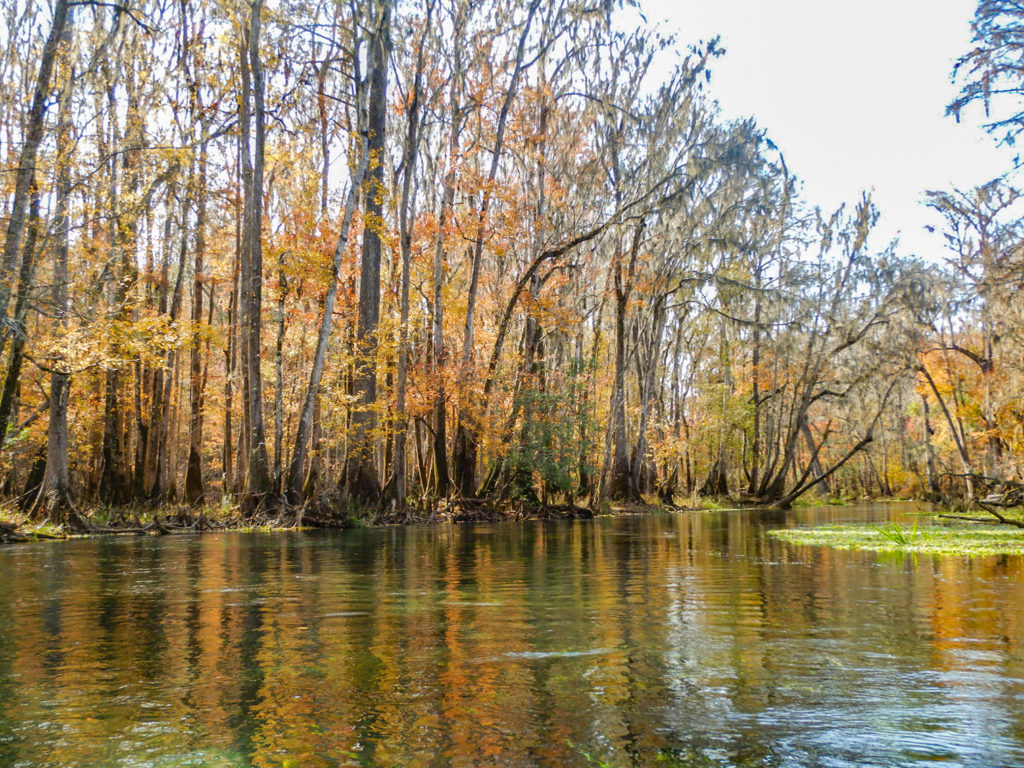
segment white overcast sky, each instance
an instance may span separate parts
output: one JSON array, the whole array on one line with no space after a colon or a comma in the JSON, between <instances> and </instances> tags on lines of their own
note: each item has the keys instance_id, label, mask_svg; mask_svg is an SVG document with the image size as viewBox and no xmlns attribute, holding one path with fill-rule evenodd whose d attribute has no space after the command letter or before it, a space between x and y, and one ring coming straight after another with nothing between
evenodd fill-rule
<instances>
[{"instance_id":1,"label":"white overcast sky","mask_svg":"<svg viewBox=\"0 0 1024 768\"><path fill-rule=\"evenodd\" d=\"M804 181L804 200L827 209L858 200L862 191L870 191L882 214L874 246L881 248L889 238L900 235L901 251L937 261L942 255L942 237L924 231L925 224L939 222L920 202L926 189L973 186L989 180L1011 168L1011 151L996 147L993 139L979 128L980 113L971 114L960 124L944 116L944 108L956 92L950 80L953 61L970 46L969 24L977 0L640 0L648 21L678 32L682 46L720 34L727 53L712 66L712 90L726 117L753 116L782 151L791 170Z\"/></svg>"}]
</instances>

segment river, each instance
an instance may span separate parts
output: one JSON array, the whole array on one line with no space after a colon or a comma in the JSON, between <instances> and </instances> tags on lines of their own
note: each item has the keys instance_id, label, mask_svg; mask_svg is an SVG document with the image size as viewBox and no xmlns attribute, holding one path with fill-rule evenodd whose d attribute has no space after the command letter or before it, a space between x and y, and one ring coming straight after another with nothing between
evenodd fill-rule
<instances>
[{"instance_id":1,"label":"river","mask_svg":"<svg viewBox=\"0 0 1024 768\"><path fill-rule=\"evenodd\" d=\"M1024 557L910 557L798 547L767 538L769 528L825 522L903 520L906 504L774 511L681 513L576 521L371 529L326 533L228 533L186 537L108 538L0 546L0 766L40 767L437 766L926 766L1024 766Z\"/></svg>"}]
</instances>

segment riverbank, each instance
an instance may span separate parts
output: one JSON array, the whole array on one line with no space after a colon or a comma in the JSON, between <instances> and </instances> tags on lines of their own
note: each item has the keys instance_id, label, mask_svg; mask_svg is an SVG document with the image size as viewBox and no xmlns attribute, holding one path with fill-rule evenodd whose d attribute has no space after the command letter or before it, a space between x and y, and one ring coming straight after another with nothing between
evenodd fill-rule
<instances>
[{"instance_id":1,"label":"riverbank","mask_svg":"<svg viewBox=\"0 0 1024 768\"><path fill-rule=\"evenodd\" d=\"M503 521L592 519L601 516L625 516L680 509L656 504L611 504L594 510L584 506L568 504L544 505L518 501L500 503L482 499L457 499L426 507L410 507L405 510L339 507L327 513L321 508L302 508L282 507L260 512L250 517L243 516L239 507L225 505L196 508L180 505L155 508L94 508L77 511L77 527L61 528L50 523L33 520L23 513L0 507L0 543L8 543L96 536L196 534L219 531L279 531L305 529L336 530L407 525L459 524Z\"/></svg>"},{"instance_id":2,"label":"riverbank","mask_svg":"<svg viewBox=\"0 0 1024 768\"><path fill-rule=\"evenodd\" d=\"M61 528L48 523L30 520L25 514L0 507L0 543L8 543L90 537L190 535L226 531L254 531L335 530L417 525L462 524L533 520L567 520L644 515L659 512L737 512L752 509L719 499L707 499L697 506L682 507L659 504L606 504L594 509L578 505L562 504L544 505L522 501L499 502L483 499L455 499L430 506L410 507L405 510L337 506L297 508L285 506L268 509L246 518L237 505L209 506L195 509L182 505L153 508L94 508L77 511L75 528ZM935 509L912 514L921 515L925 522L901 525L894 523L881 527L863 524L824 525L807 528L790 528L768 531L770 537L796 545L826 547L836 549L952 555L1024 554L1024 530L970 518L952 519ZM1010 513L1014 518L1024 520L1024 509ZM849 501L828 506L849 506ZM821 504L801 504L804 509Z\"/></svg>"}]
</instances>

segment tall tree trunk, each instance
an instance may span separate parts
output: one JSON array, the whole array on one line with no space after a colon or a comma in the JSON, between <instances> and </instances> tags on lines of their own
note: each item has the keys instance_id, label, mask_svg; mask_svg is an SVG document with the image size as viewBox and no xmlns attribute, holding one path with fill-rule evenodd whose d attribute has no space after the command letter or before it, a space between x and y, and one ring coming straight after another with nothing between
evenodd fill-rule
<instances>
[{"instance_id":1,"label":"tall tree trunk","mask_svg":"<svg viewBox=\"0 0 1024 768\"><path fill-rule=\"evenodd\" d=\"M671 385L668 393L669 399L668 415L669 433L673 442L678 446L682 441L682 411L683 407L682 394L680 386L680 372L682 357L683 324L681 318L677 318L674 344ZM674 498L678 488L681 465L680 457L677 455L665 461L664 480L659 491L659 496L663 502L674 505Z\"/></svg>"},{"instance_id":2,"label":"tall tree trunk","mask_svg":"<svg viewBox=\"0 0 1024 768\"><path fill-rule=\"evenodd\" d=\"M203 383L201 353L202 334L204 277L206 240L207 155L204 126L204 138L200 152L197 200L196 226L191 319L193 324L190 354L189 447L185 478L185 501L194 506L201 506L205 500L202 465L203 419Z\"/></svg>"},{"instance_id":3,"label":"tall tree trunk","mask_svg":"<svg viewBox=\"0 0 1024 768\"><path fill-rule=\"evenodd\" d=\"M284 385L283 354L286 329L286 315L285 308L288 289L288 285L283 263L284 253L279 256L278 283L278 295L277 318L278 323L275 353L274 449L272 482L275 493L280 493L281 489L283 461L283 389Z\"/></svg>"},{"instance_id":4,"label":"tall tree trunk","mask_svg":"<svg viewBox=\"0 0 1024 768\"><path fill-rule=\"evenodd\" d=\"M626 355L625 351L626 321L626 298L621 292L617 292L615 304L614 374L610 407L610 421L611 455L607 478L605 497L614 500L630 499L632 495L625 403L625 387Z\"/></svg>"},{"instance_id":5,"label":"tall tree trunk","mask_svg":"<svg viewBox=\"0 0 1024 768\"><path fill-rule=\"evenodd\" d=\"M726 434L728 419L727 408L732 389L732 378L728 338L724 318L720 318L719 329L719 364L721 368L721 410L718 416L718 432L715 450L716 454L707 478L700 490L700 495L711 496L728 496L728 468ZM786 472L782 472L779 477L784 481Z\"/></svg>"},{"instance_id":6,"label":"tall tree trunk","mask_svg":"<svg viewBox=\"0 0 1024 768\"><path fill-rule=\"evenodd\" d=\"M369 164L371 145L368 127L363 125L363 116L369 93L365 87L360 87L356 110L360 126L359 159L347 195L339 235L334 250L331 273L329 278L311 371L298 421L286 485L286 492L289 503L297 504L303 499L305 485L311 492L314 484L306 483L306 461L332 327L338 282L344 256L349 240L353 215L358 207L360 194ZM376 47L376 41L385 31L383 27L385 21L383 11L379 18L371 40L371 46ZM371 56L370 60L371 70L368 74L372 80L376 59ZM324 168L326 174L329 158L324 149ZM326 190L322 194L322 207L326 202ZM324 119L321 126L323 131L327 125Z\"/></svg>"},{"instance_id":7,"label":"tall tree trunk","mask_svg":"<svg viewBox=\"0 0 1024 768\"><path fill-rule=\"evenodd\" d=\"M526 65L525 60L526 47L533 19L541 0L532 0L524 26L518 42L515 64L497 121L495 139L487 182L482 193L480 206L477 212L477 230L471 249L470 282L468 291L462 354L459 368L460 383L464 390L470 373L474 340L474 321L478 286L491 193L504 147L504 135L511 106L518 92L519 81ZM478 440L476 426L473 422L473 416L460 404L457 421L453 460L455 481L463 496L472 497L476 489L476 471Z\"/></svg>"},{"instance_id":8,"label":"tall tree trunk","mask_svg":"<svg viewBox=\"0 0 1024 768\"><path fill-rule=\"evenodd\" d=\"M638 496L650 490L647 475L650 465L646 435L653 395L655 374L661 354L661 343L665 320L665 311L664 306L667 296L658 296L653 311L653 320L641 385L640 417L637 426L633 457L631 482L633 487L633 493Z\"/></svg>"},{"instance_id":9,"label":"tall tree trunk","mask_svg":"<svg viewBox=\"0 0 1024 768\"><path fill-rule=\"evenodd\" d=\"M310 440L308 465L302 487L302 498L310 498L316 491L324 474L324 467L325 461L322 443L323 439L321 414L322 404L319 398L315 402L312 418L312 426L310 432Z\"/></svg>"},{"instance_id":10,"label":"tall tree trunk","mask_svg":"<svg viewBox=\"0 0 1024 768\"><path fill-rule=\"evenodd\" d=\"M224 398L223 449L222 456L223 478L223 494L228 495L235 493L233 430L233 419L234 397L233 378L236 370L237 350L236 317L237 313L239 276L237 268L233 270L231 292L228 303L227 320L227 331L228 339L224 355Z\"/></svg>"},{"instance_id":11,"label":"tall tree trunk","mask_svg":"<svg viewBox=\"0 0 1024 768\"><path fill-rule=\"evenodd\" d=\"M930 422L930 408L927 395L923 394L921 396L923 408L923 436L926 446L927 476L927 488L928 498L938 498L939 492L935 463L935 453L932 438L933 431Z\"/></svg>"},{"instance_id":12,"label":"tall tree trunk","mask_svg":"<svg viewBox=\"0 0 1024 768\"><path fill-rule=\"evenodd\" d=\"M462 79L462 47L456 46L454 54L452 75L449 90L449 117L450 129L445 178L443 184L433 262L431 311L432 315L431 340L433 351L432 365L437 381L437 392L434 399L432 417L433 430L432 437L433 474L432 479L433 493L440 498L446 498L449 493L449 470L447 452L446 392L444 382L444 368L448 363L444 340L443 321L444 314L443 291L445 264L445 231L454 208L457 158L461 131L460 103Z\"/></svg>"},{"instance_id":13,"label":"tall tree trunk","mask_svg":"<svg viewBox=\"0 0 1024 768\"><path fill-rule=\"evenodd\" d=\"M126 489L126 479L122 471L124 460L122 449L122 425L120 405L118 396L121 381L120 372L115 369L108 369L105 374L104 412L105 412L102 451L103 468L99 490L101 499L108 505L119 505L127 500Z\"/></svg>"},{"instance_id":14,"label":"tall tree trunk","mask_svg":"<svg viewBox=\"0 0 1024 768\"><path fill-rule=\"evenodd\" d=\"M377 334L380 306L381 231L384 196L383 180L387 101L387 65L390 48L390 0L383 0L381 25L371 44L369 55L371 62L368 114L369 146L371 161L368 176L362 247L358 312L356 332L356 371L353 389L355 405L352 420L352 436L347 463L346 488L349 497L361 503L375 504L381 496L380 482L374 462L377 392L376 368Z\"/></svg>"},{"instance_id":15,"label":"tall tree trunk","mask_svg":"<svg viewBox=\"0 0 1024 768\"><path fill-rule=\"evenodd\" d=\"M242 323L241 336L244 352L243 374L248 413L247 446L247 483L243 507L244 514L251 517L263 506L271 489L270 473L263 414L263 393L261 370L262 254L262 227L265 135L264 82L259 46L263 0L252 0L247 27L243 28L240 55L242 87L240 116L241 128L241 161L244 193L241 260L241 305Z\"/></svg>"},{"instance_id":16,"label":"tall tree trunk","mask_svg":"<svg viewBox=\"0 0 1024 768\"><path fill-rule=\"evenodd\" d=\"M120 112L116 98L117 90L115 78L120 75L120 68L115 65L115 73L109 72L109 62L103 60L102 65L107 77L107 112L109 125L102 128L99 149L109 168L108 203L109 207L108 234L110 252L105 271L107 282L107 300L112 322L126 320L129 277L125 269L121 228L118 151L121 147L121 138L118 122ZM101 500L108 505L118 505L128 501L127 480L124 471L123 428L120 403L121 373L118 360L120 351L114 342L112 349L115 359L105 371L104 390L104 411L102 449L102 468L99 490Z\"/></svg>"},{"instance_id":17,"label":"tall tree trunk","mask_svg":"<svg viewBox=\"0 0 1024 768\"><path fill-rule=\"evenodd\" d=\"M575 495L586 500L588 504L592 504L591 496L596 492L596 484L593 479L594 470L589 461L589 453L590 443L594 440L589 435L590 413L596 405L596 389L597 361L602 335L602 326L600 320L603 311L604 299L602 298L594 313L595 319L591 350L588 358L584 359L582 351L583 339L583 328L577 339L577 353L579 377L585 378L586 384L582 388L583 395L580 399L579 408L580 441L577 461L579 480Z\"/></svg>"},{"instance_id":18,"label":"tall tree trunk","mask_svg":"<svg viewBox=\"0 0 1024 768\"><path fill-rule=\"evenodd\" d=\"M166 353L161 379L159 397L154 400L152 421L156 428L151 428L153 476L148 495L152 500L174 500L176 496L176 475L171 442L177 438L177 417L180 410L173 402L180 393L180 376L177 366L178 357L177 350L173 349ZM188 253L187 240L183 232L178 251L177 273L167 312L169 321L174 324L180 316L184 300L184 280ZM183 213L190 208L191 204L187 198L182 204Z\"/></svg>"},{"instance_id":19,"label":"tall tree trunk","mask_svg":"<svg viewBox=\"0 0 1024 768\"><path fill-rule=\"evenodd\" d=\"M961 472L964 478L966 495L968 499L974 498L974 477L968 447L967 438L961 422L950 411L934 379L926 366L922 365L918 370L924 375L926 380L933 392L947 422L954 440L960 462Z\"/></svg>"},{"instance_id":20,"label":"tall tree trunk","mask_svg":"<svg viewBox=\"0 0 1024 768\"><path fill-rule=\"evenodd\" d=\"M191 316L193 330L190 347L189 368L189 444L184 485L184 500L191 505L199 506L205 503L202 456L203 440L203 399L205 380L201 357L203 310L203 300L206 240L208 137L209 132L202 99L202 91L196 68L199 64L191 51L194 35L201 45L205 26L202 22L194 33L190 26L189 2L181 0L181 66L188 86L190 113L193 125L200 130L196 205L195 244ZM210 310L212 319L213 301L211 292Z\"/></svg>"},{"instance_id":21,"label":"tall tree trunk","mask_svg":"<svg viewBox=\"0 0 1024 768\"><path fill-rule=\"evenodd\" d=\"M145 378L149 393L148 404L149 420L144 431L140 430L140 436L144 436L140 449L143 455L142 479L140 494L146 498L152 498L157 492L160 482L160 436L162 432L163 404L170 372L166 371L166 355L163 364L157 363ZM157 311L161 316L169 313L169 289L172 243L172 226L173 216L167 215L164 225L162 254L156 301ZM174 195L173 189L168 189L168 200L173 199ZM179 248L179 259L183 257Z\"/></svg>"},{"instance_id":22,"label":"tall tree trunk","mask_svg":"<svg viewBox=\"0 0 1024 768\"><path fill-rule=\"evenodd\" d=\"M816 481L820 482L819 495L826 495L831 492L828 483L823 479L824 471L819 458L820 447L815 443L814 438L806 419L804 419L801 424L800 430L804 437L811 458L809 467L812 478ZM887 480L885 485L888 485Z\"/></svg>"},{"instance_id":23,"label":"tall tree trunk","mask_svg":"<svg viewBox=\"0 0 1024 768\"><path fill-rule=\"evenodd\" d=\"M65 31L70 28L69 0L55 0L52 24L43 49L34 89L33 97L25 125L25 136L16 171L14 192L0 264L0 319L6 317L11 295L11 279L18 257L26 224L26 215L29 205L38 149L44 135L44 120L47 100L50 94L52 74L60 45L65 38ZM0 336L0 352L5 338Z\"/></svg>"},{"instance_id":24,"label":"tall tree trunk","mask_svg":"<svg viewBox=\"0 0 1024 768\"><path fill-rule=\"evenodd\" d=\"M14 309L15 335L0 401L0 451L3 447L14 408L15 395L17 391L23 360L24 345L27 340L26 321L30 305L29 294L34 277L36 252L40 220L38 190L33 187L29 211L29 223L18 280L18 291Z\"/></svg>"},{"instance_id":25,"label":"tall tree trunk","mask_svg":"<svg viewBox=\"0 0 1024 768\"><path fill-rule=\"evenodd\" d=\"M139 220L141 215L139 201L142 194L143 170L142 163L145 140L144 116L140 104L139 76L137 70L137 35L128 35L127 60L123 67L126 96L126 116L122 158L125 192L123 203L124 210L116 212L118 248L122 264L121 270L126 300L121 315L126 322L134 321L134 307L127 300L130 291L135 290L140 278L136 256L138 243ZM138 485L134 479L142 474L132 463L132 457L139 458L141 452L132 446L144 445L149 437L140 417L141 405L140 381L141 365L135 365L128 369L132 385L132 407L134 418L126 417L123 421L123 438L121 446L126 498L135 498Z\"/></svg>"},{"instance_id":26,"label":"tall tree trunk","mask_svg":"<svg viewBox=\"0 0 1024 768\"><path fill-rule=\"evenodd\" d=\"M752 337L751 380L752 384L751 401L753 412L750 471L747 494L752 496L756 494L760 482L761 446L761 411L760 372L761 350L761 319L762 307L761 284L761 264L759 263L755 272L754 317L754 324L752 330Z\"/></svg>"},{"instance_id":27,"label":"tall tree trunk","mask_svg":"<svg viewBox=\"0 0 1024 768\"><path fill-rule=\"evenodd\" d=\"M46 463L42 481L30 516L61 526L67 525L79 529L86 527L75 512L71 497L68 452L67 408L71 375L65 370L66 362L58 358L51 363ZM66 328L69 309L68 289L69 279L68 265L70 221L68 208L71 189L70 162L71 134L70 107L71 87L75 77L70 71L60 102L60 115L57 139L58 172L54 220L55 242L53 265L53 310L58 323Z\"/></svg>"},{"instance_id":28,"label":"tall tree trunk","mask_svg":"<svg viewBox=\"0 0 1024 768\"><path fill-rule=\"evenodd\" d=\"M419 117L422 75L427 31L430 27L434 1L429 0L423 30L419 42L411 100L407 111L408 123L402 162L404 173L399 212L399 231L402 266L400 297L400 340L396 379L396 430L391 494L395 507L400 510L404 509L407 495L406 482L406 446L408 430L408 421L406 411L406 394L409 347L408 336L411 246L416 212L416 203L413 191L416 173L419 139Z\"/></svg>"},{"instance_id":29,"label":"tall tree trunk","mask_svg":"<svg viewBox=\"0 0 1024 768\"><path fill-rule=\"evenodd\" d=\"M627 310L642 236L645 226L643 220L634 230L625 277L623 274L621 247L617 247L617 256L613 261L612 267L615 305L614 374L610 405L610 418L609 431L611 451L603 474L602 497L612 500L639 500L632 483L625 405L626 341Z\"/></svg>"}]
</instances>

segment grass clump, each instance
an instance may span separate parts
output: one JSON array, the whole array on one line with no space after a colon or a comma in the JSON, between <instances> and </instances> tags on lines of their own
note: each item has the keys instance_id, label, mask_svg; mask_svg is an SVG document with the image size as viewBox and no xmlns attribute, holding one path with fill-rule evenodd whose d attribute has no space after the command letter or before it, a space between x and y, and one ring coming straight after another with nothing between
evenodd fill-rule
<instances>
[{"instance_id":1,"label":"grass clump","mask_svg":"<svg viewBox=\"0 0 1024 768\"><path fill-rule=\"evenodd\" d=\"M903 547L908 547L913 543L917 536L917 521L915 521L912 530L908 533L895 523L881 527L874 526L874 530L882 537Z\"/></svg>"},{"instance_id":2,"label":"grass clump","mask_svg":"<svg viewBox=\"0 0 1024 768\"><path fill-rule=\"evenodd\" d=\"M810 528L772 530L768 532L772 538L798 545L830 547L834 549L888 552L909 552L923 554L973 556L1000 555L1024 555L1024 531L998 526L939 525L908 529L892 524L882 527L866 525L844 524L819 526Z\"/></svg>"}]
</instances>

